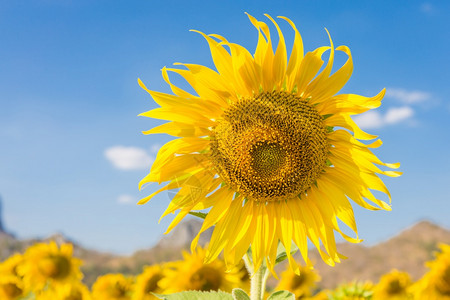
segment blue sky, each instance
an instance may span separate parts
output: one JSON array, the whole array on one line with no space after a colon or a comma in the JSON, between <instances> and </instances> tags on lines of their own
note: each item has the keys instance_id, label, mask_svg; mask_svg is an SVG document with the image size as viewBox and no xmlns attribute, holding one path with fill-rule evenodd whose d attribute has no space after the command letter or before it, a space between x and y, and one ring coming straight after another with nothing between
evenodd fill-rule
<instances>
[{"instance_id":1,"label":"blue sky","mask_svg":"<svg viewBox=\"0 0 450 300\"><path fill-rule=\"evenodd\" d=\"M3 203L3 216L6 227L20 238L44 237L56 232L61 232L87 247L126 254L152 245L160 238L170 221L170 215L158 225L157 221L170 200L168 194L162 194L143 206L136 206L136 202L157 188L155 184L139 192L136 184L146 175L159 147L172 138L164 135L145 136L140 133L162 122L136 116L157 106L138 85L137 78L141 78L150 89L169 92L159 70L175 62L196 63L213 67L206 42L189 28L222 35L254 52L257 34L244 12L264 21L264 14L287 16L296 23L308 52L329 43L324 27L329 30L336 45L348 45L352 51L355 69L352 77L341 92L374 95L384 87L388 89L382 107L356 119L369 132L380 136L385 144L374 152L385 162L401 162L402 178L384 179L393 196L392 212L365 211L354 207L360 235L368 245L387 238L419 220L427 219L450 228L448 186L450 182L450 160L447 152L450 147L449 121L450 117L450 60L447 52L450 47L450 1L194 1L101 1L38 0L32 1L0 1L0 193ZM292 44L293 34L284 22L280 22L288 44ZM344 62L338 57L337 64Z\"/></svg>"}]
</instances>

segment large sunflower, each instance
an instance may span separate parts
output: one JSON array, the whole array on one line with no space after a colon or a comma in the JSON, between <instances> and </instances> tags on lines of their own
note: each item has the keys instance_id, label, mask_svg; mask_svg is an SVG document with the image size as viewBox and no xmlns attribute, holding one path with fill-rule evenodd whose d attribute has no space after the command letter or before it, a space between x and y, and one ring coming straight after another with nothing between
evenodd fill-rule
<instances>
[{"instance_id":1,"label":"large sunflower","mask_svg":"<svg viewBox=\"0 0 450 300\"><path fill-rule=\"evenodd\" d=\"M365 133L349 117L379 106L385 90L370 98L352 94L336 94L351 76L353 65L350 50L345 46L335 47L330 37L330 47L321 47L304 55L302 39L293 22L286 17L279 17L288 22L295 33L293 48L288 62L284 37L277 23L267 15L278 31L279 42L274 54L268 25L248 15L259 36L255 54L251 55L245 48L215 34L207 35L197 31L207 40L217 71L196 64L176 64L186 68L162 68L162 75L175 95L151 91L139 80L140 84L161 107L140 114L147 117L171 121L143 133L147 134L165 133L178 137L162 146L149 174L141 181L139 187L150 182L167 183L163 188L138 202L144 204L161 191L180 188L162 216L180 210L166 232L170 232L191 210L210 209L201 229L191 245L194 250L200 234L210 227L215 226L206 256L207 263L213 261L222 250L229 269L237 263L251 246L255 271L264 260L272 271L279 240L285 246L291 268L298 271L298 266L290 254L292 241L298 246L304 260L309 264L307 249L307 238L316 246L325 262L332 265L343 257L336 251L334 230L351 242L360 242L349 197L364 208L375 210L381 209L390 210L390 206L373 195L371 190L377 190L390 196L389 192L377 175L400 176L399 172L380 170L379 165L396 169L400 164L384 164L369 150L382 145L379 139L368 145L358 140L373 140L376 136ZM167 71L179 74L191 85L198 95L191 94L172 84ZM348 59L340 69L331 74L336 49L347 55ZM344 234L338 224L338 219L355 232L355 239ZM319 74L323 63L322 56L328 49L329 53L328 62Z\"/></svg>"}]
</instances>

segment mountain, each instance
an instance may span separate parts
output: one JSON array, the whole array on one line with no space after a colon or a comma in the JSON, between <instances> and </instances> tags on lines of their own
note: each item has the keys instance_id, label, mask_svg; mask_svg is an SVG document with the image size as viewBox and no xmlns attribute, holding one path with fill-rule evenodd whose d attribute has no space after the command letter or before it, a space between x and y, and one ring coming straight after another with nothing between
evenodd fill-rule
<instances>
[{"instance_id":1,"label":"mountain","mask_svg":"<svg viewBox=\"0 0 450 300\"><path fill-rule=\"evenodd\" d=\"M450 231L428 221L421 221L388 240L369 247L360 244L340 243L337 246L338 252L349 257L333 267L326 265L321 259L317 250L311 251L311 259L316 262L315 267L322 278L320 285L321 288L331 288L335 287L340 283L355 280L370 280L375 283L379 280L380 276L394 269L408 272L414 281L418 279L426 272L425 262L434 259L434 252L438 250L438 244L443 243L450 244ZM281 265L281 269L286 266Z\"/></svg>"},{"instance_id":2,"label":"mountain","mask_svg":"<svg viewBox=\"0 0 450 300\"><path fill-rule=\"evenodd\" d=\"M346 282L356 279L378 281L380 275L388 272L394 268L408 272L414 280L420 278L426 270L423 263L433 259L433 254L438 248L438 243L445 243L450 244L450 230L446 229L427 221L422 221L401 232L390 239L370 247L359 244L341 243L337 245L338 251L349 258L332 268L324 263L315 249L310 249L310 256L322 278L320 288L333 288L342 282ZM0 233L0 259L3 260L15 252L23 252L29 245L41 241L54 240L58 243L71 242L74 246L74 255L83 260L82 270L85 275L84 282L91 285L99 275L114 272L119 272L127 274L137 274L141 272L142 266L181 259L183 250L189 251L190 243L200 229L202 222L196 219L191 219L181 223L170 233L162 238L154 247L138 251L130 256L119 256L87 249L60 234L54 235L45 239L19 240L6 233ZM198 244L203 245L207 243L211 236L211 231L209 230L202 234ZM286 268L286 261L277 266L278 274ZM277 282L271 278L268 283L268 287L273 287Z\"/></svg>"}]
</instances>

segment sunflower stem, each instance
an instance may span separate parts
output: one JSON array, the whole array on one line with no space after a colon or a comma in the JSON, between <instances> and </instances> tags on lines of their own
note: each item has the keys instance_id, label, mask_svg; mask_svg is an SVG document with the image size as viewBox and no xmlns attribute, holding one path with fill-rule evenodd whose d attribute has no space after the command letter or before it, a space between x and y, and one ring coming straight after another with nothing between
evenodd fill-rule
<instances>
[{"instance_id":1,"label":"sunflower stem","mask_svg":"<svg viewBox=\"0 0 450 300\"><path fill-rule=\"evenodd\" d=\"M247 253L243 258L248 271L250 274L251 281L250 300L263 300L264 295L267 281L269 273L267 268L263 262L258 270L254 272L254 267L250 257Z\"/></svg>"}]
</instances>

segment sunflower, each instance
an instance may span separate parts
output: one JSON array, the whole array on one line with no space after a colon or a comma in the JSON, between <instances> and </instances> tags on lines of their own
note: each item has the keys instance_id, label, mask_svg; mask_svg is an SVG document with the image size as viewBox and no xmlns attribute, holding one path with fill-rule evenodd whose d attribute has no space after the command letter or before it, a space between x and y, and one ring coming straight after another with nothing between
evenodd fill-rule
<instances>
[{"instance_id":1,"label":"sunflower","mask_svg":"<svg viewBox=\"0 0 450 300\"><path fill-rule=\"evenodd\" d=\"M190 211L210 209L198 234L191 244L191 250L195 249L200 234L215 225L206 256L206 262L212 262L223 249L227 267L233 268L250 247L256 271L264 260L272 273L279 241L285 246L290 266L298 273L298 266L290 253L292 241L298 246L305 262L310 265L307 246L309 239L319 251L323 260L331 266L344 257L336 251L334 230L353 243L360 242L349 198L365 208L391 210L390 205L374 196L372 189L386 194L390 201L389 191L377 175L400 176L399 172L381 170L378 166L398 168L399 164L387 164L380 161L370 150L381 145L380 139L366 145L358 140L373 140L376 136L365 133L349 117L379 106L386 90L373 97L365 97L353 94L336 94L350 78L353 68L351 52L345 45L335 48L330 36L330 46L320 47L304 55L302 39L293 22L286 17L279 17L289 23L296 34L289 62L283 34L275 20L266 15L278 30L279 43L274 53L268 24L247 15L258 32L258 42L253 56L245 48L216 34L207 35L198 31L208 42L216 70L193 64L175 64L185 68L163 68L161 73L175 95L149 90L139 78L139 85L148 92L161 107L140 114L143 116L170 121L142 133L147 134L165 133L179 138L171 141L162 146L148 175L140 181L139 188L150 182L166 183L162 188L139 201L142 205L164 190L179 189L162 216L179 211L167 229L169 233ZM181 75L192 87L198 95L191 94L174 85L169 78L168 71ZM343 52L348 58L341 68L331 75L336 50ZM338 219L354 231L355 237L348 236L341 230ZM329 49L328 62L319 74L323 63L322 56Z\"/></svg>"},{"instance_id":2,"label":"sunflower","mask_svg":"<svg viewBox=\"0 0 450 300\"><path fill-rule=\"evenodd\" d=\"M442 300L450 300L450 245L442 244L440 246L441 252L436 255L436 259L433 261L427 262L426 266L431 269L418 281L411 288L418 300L419 299Z\"/></svg>"},{"instance_id":3,"label":"sunflower","mask_svg":"<svg viewBox=\"0 0 450 300\"><path fill-rule=\"evenodd\" d=\"M23 255L18 253L11 256L1 263L0 264L0 299L4 299L8 300L13 299L17 299L23 296L26 292L23 283L22 277L18 275L17 270L18 266L22 263L23 259Z\"/></svg>"},{"instance_id":4,"label":"sunflower","mask_svg":"<svg viewBox=\"0 0 450 300\"><path fill-rule=\"evenodd\" d=\"M92 287L92 298L96 300L131 300L131 295L133 286L133 282L132 278L126 277L122 274L119 273L115 274L110 274L99 276L95 282Z\"/></svg>"},{"instance_id":5,"label":"sunflower","mask_svg":"<svg viewBox=\"0 0 450 300\"><path fill-rule=\"evenodd\" d=\"M312 295L312 289L316 287L316 282L320 281L320 276L312 269L308 267L300 267L299 271L301 275L298 275L290 269L285 270L281 275L281 279L278 284L275 290L287 290L295 294L296 299L303 299Z\"/></svg>"},{"instance_id":6,"label":"sunflower","mask_svg":"<svg viewBox=\"0 0 450 300\"><path fill-rule=\"evenodd\" d=\"M24 262L17 267L17 271L19 275L23 276L25 286L35 291L38 291L42 289L48 284L54 285L75 282L81 280L82 274L79 269L81 262L79 259L72 257L73 247L71 244L63 244L59 247L53 240L49 243L38 243L28 248L24 255Z\"/></svg>"},{"instance_id":7,"label":"sunflower","mask_svg":"<svg viewBox=\"0 0 450 300\"><path fill-rule=\"evenodd\" d=\"M240 286L240 280L242 276L241 272L237 269L227 272L225 264L223 260L217 259L205 266L204 262L206 250L199 247L194 253L190 254L184 251L182 261L167 263L167 266L164 270L164 278L158 282L163 291L163 294L169 294L178 292L191 290L204 291L220 291L230 292L235 287Z\"/></svg>"},{"instance_id":8,"label":"sunflower","mask_svg":"<svg viewBox=\"0 0 450 300\"><path fill-rule=\"evenodd\" d=\"M364 282L359 282L356 281L344 284L337 287L336 290L329 294L329 298L335 300L371 300L373 295L373 286L372 282L368 281Z\"/></svg>"},{"instance_id":9,"label":"sunflower","mask_svg":"<svg viewBox=\"0 0 450 300\"><path fill-rule=\"evenodd\" d=\"M392 299L399 300L408 299L412 299L412 295L410 294L408 290L412 282L410 276L407 272L403 272L394 270L389 273L382 276L378 284L374 288L374 300Z\"/></svg>"},{"instance_id":10,"label":"sunflower","mask_svg":"<svg viewBox=\"0 0 450 300\"><path fill-rule=\"evenodd\" d=\"M23 255L18 253L17 253L9 257L8 258L0 264L0 276L7 276L9 275L18 276L17 269L18 265L22 263L23 259Z\"/></svg>"},{"instance_id":11,"label":"sunflower","mask_svg":"<svg viewBox=\"0 0 450 300\"><path fill-rule=\"evenodd\" d=\"M19 299L25 295L25 290L23 286L23 282L17 277L12 275L1 275L0 278L0 299L5 300L15 300Z\"/></svg>"},{"instance_id":12,"label":"sunflower","mask_svg":"<svg viewBox=\"0 0 450 300\"><path fill-rule=\"evenodd\" d=\"M36 296L36 300L46 300L50 299L55 300L92 300L91 295L89 289L83 284L79 282L71 283L70 284L60 285L51 289L45 291Z\"/></svg>"},{"instance_id":13,"label":"sunflower","mask_svg":"<svg viewBox=\"0 0 450 300\"><path fill-rule=\"evenodd\" d=\"M158 299L150 293L161 293L161 289L158 284L163 277L163 268L159 265L153 265L151 266L147 266L140 275L138 275L136 279L136 283L134 288L133 299L138 300L143 300Z\"/></svg>"}]
</instances>

